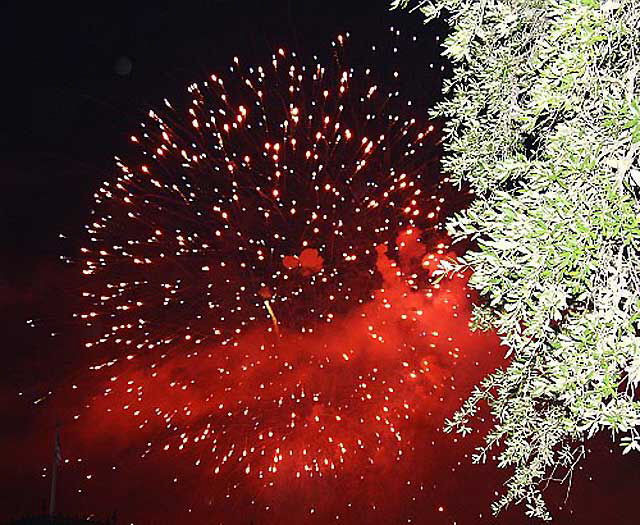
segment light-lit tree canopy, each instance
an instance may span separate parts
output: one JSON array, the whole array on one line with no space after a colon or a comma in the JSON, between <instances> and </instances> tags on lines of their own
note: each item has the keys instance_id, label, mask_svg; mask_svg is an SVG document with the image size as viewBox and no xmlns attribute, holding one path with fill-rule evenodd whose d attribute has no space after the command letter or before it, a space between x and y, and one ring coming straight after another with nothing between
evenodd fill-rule
<instances>
[{"instance_id":1,"label":"light-lit tree canopy","mask_svg":"<svg viewBox=\"0 0 640 525\"><path fill-rule=\"evenodd\" d=\"M640 377L640 254L639 188L640 108L640 0L553 0L441 0L422 2L395 0L394 7L419 8L427 22L442 15L452 28L443 46L453 65L453 76L444 83L445 99L434 108L432 116L446 119L444 171L455 183L468 182L477 197L471 206L448 222L448 230L455 240L473 239L475 248L458 261L442 265L444 274L472 267L471 285L479 291L484 302L474 310L473 323L480 328L494 328L501 337L508 357L505 367L486 377L446 428L466 435L482 401L489 405L495 422L474 460L482 461L495 455L498 466L512 469L504 494L492 505L495 513L513 502L525 504L528 516L551 519L541 492L548 479L567 479L585 451L584 441L601 431L610 432L625 452L640 450L640 405L636 393Z\"/></svg>"}]
</instances>

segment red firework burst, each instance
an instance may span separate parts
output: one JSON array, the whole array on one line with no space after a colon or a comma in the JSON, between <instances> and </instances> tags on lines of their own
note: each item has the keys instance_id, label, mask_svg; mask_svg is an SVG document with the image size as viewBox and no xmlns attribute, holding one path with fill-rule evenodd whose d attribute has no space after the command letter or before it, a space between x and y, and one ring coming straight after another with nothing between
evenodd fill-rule
<instances>
[{"instance_id":1,"label":"red firework burst","mask_svg":"<svg viewBox=\"0 0 640 525\"><path fill-rule=\"evenodd\" d=\"M442 423L443 390L450 389L463 335L452 335L451 326L466 300L463 277L438 286L429 275L449 247L439 223L444 198L435 168L435 129L400 93L401 79L392 69L380 74L368 68L356 69L343 64L341 49L346 38L337 37L335 62L305 66L292 54L279 49L267 67L244 68L236 58L227 79L216 75L189 87L191 102L186 110L152 111L131 140L135 151L116 162L122 173L99 188L83 259L88 310L79 315L95 335L86 345L99 359L92 368L108 381L83 418L96 424L105 412L114 415L129 447L139 442L142 456L169 463L169 455L181 455L180 480L190 489L189 505L207 504L213 520L246 523L246 517L228 515L230 502L250 506L255 517L279 512L302 519L364 516L385 506L403 507L408 484L412 495L424 491L426 472L424 435ZM407 506L396 517L411 515ZM391 471L398 480L384 480Z\"/></svg>"}]
</instances>

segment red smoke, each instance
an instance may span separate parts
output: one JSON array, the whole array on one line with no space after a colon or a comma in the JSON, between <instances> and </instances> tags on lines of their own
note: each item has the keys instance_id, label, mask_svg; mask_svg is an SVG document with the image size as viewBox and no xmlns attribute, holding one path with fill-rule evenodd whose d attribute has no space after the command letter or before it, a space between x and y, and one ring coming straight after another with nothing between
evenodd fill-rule
<instances>
[{"instance_id":1,"label":"red smoke","mask_svg":"<svg viewBox=\"0 0 640 525\"><path fill-rule=\"evenodd\" d=\"M265 324L255 326L231 346L203 347L196 352L141 355L102 367L69 393L94 392L83 407L67 415L64 436L66 456L83 479L75 482L91 498L99 496L94 490L117 481L119 487L142 484L183 503L173 508L176 516L184 516L190 507L199 524L205 515L211 522L247 524L249 515L259 522L279 522L288 516L296 522L328 522L338 518L352 524L387 516L392 521L418 513L419 502L427 498L425 483L449 456L433 444L445 419L460 404L460 397L479 373L468 363L495 344L495 338L467 333L469 302L465 276L457 276L438 285L412 286L428 272L423 262L442 258L446 241L428 253L416 230L399 235L397 262L387 256L387 246L377 246L377 268L384 280L370 301L340 316L326 317L328 322L309 327L308 334L284 330L278 338ZM313 249L300 255L300 268L313 268L323 260ZM148 509L143 500L131 510L132 519L144 524ZM243 509L242 513L228 514L229 507Z\"/></svg>"}]
</instances>

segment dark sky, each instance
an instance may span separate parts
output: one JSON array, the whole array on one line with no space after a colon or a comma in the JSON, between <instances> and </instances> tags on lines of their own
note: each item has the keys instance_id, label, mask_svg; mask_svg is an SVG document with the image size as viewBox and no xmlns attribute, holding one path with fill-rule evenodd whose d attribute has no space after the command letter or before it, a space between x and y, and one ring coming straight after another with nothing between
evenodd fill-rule
<instances>
[{"instance_id":1,"label":"dark sky","mask_svg":"<svg viewBox=\"0 0 640 525\"><path fill-rule=\"evenodd\" d=\"M80 381L87 364L78 351L79 342L73 323L67 321L79 289L69 265L59 264L59 255L74 255L98 183L113 174L113 155L128 150L128 138L148 109L160 106L165 95L179 102L187 84L227 68L236 54L247 63L263 64L280 45L297 51L301 56L328 55L329 41L341 32L350 31L355 42L351 59L357 61L369 43L379 39L389 25L397 25L405 32L425 35L424 44L403 56L401 67L409 73L434 65L430 78L415 74L416 82L408 82L406 90L425 105L433 102L439 93L442 61L434 38L444 30L440 24L424 27L418 18L404 13L388 13L386 1L212 1L149 3L131 2L120 7L110 2L80 4L11 2L0 9L0 37L3 53L3 107L0 131L0 226L3 240L0 251L0 307L3 311L5 343L0 346L4 366L0 382L0 416L2 423L0 471L0 518L40 511L46 498L48 479L41 476L42 466L48 464L55 417L47 407L34 407L33 401L64 381ZM554 489L552 499L558 523L634 523L635 495L640 487L640 460L622 456L602 437L593 444L594 452L575 477L567 505L563 505L564 491ZM440 483L432 499L447 504L443 513L434 502L414 523L525 523L518 510L491 520L485 510L501 479L490 467L463 467L456 473L445 460L443 469L428 471ZM157 466L124 471L127 479L142 477L117 491L105 486L101 495L84 499L66 488L61 505L65 512L134 515L137 523L166 523L152 508L171 509L169 504L154 506L153 498L172 495L159 480ZM95 464L104 466L110 445L135 457L136 451L127 449L125 436L119 435L87 449L98 457ZM445 454L449 462L465 461L464 450ZM473 355L489 369L497 363L495 355L489 360ZM73 442L74 427L66 426L66 443ZM27 329L26 319L39 319L37 329ZM77 430L77 436L92 436L86 428ZM207 523L201 513L192 523ZM484 351L488 341L474 342ZM392 63L380 63L377 68L392 68ZM60 333L55 339L46 336L50 332Z\"/></svg>"}]
</instances>

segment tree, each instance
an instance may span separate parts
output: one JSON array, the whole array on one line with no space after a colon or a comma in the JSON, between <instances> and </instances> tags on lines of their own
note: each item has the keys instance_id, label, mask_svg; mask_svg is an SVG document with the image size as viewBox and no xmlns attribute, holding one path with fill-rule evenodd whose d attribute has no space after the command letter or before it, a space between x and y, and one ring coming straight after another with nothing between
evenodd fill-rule
<instances>
[{"instance_id":1,"label":"tree","mask_svg":"<svg viewBox=\"0 0 640 525\"><path fill-rule=\"evenodd\" d=\"M455 241L472 240L475 248L458 260L442 263L441 276L472 267L471 285L481 293L482 304L474 307L471 324L478 329L495 328L507 350L507 365L486 377L445 428L466 435L482 401L488 403L494 422L473 460L484 461L493 453L499 467L512 469L504 494L491 506L496 513L511 503L525 503L527 516L552 519L541 494L548 479L569 480L578 461L584 456L584 442L598 432L608 431L623 445L623 453L640 449L640 404L636 396L640 375L640 222L638 217L640 126L640 0L432 0L415 4L429 22L445 12L451 31L444 43L444 54L453 62L453 76L444 83L445 100L436 105L431 116L446 119L443 169L456 184L469 183L476 196L472 205L451 219L447 228ZM410 7L412 0L394 0L393 7Z\"/></svg>"}]
</instances>

